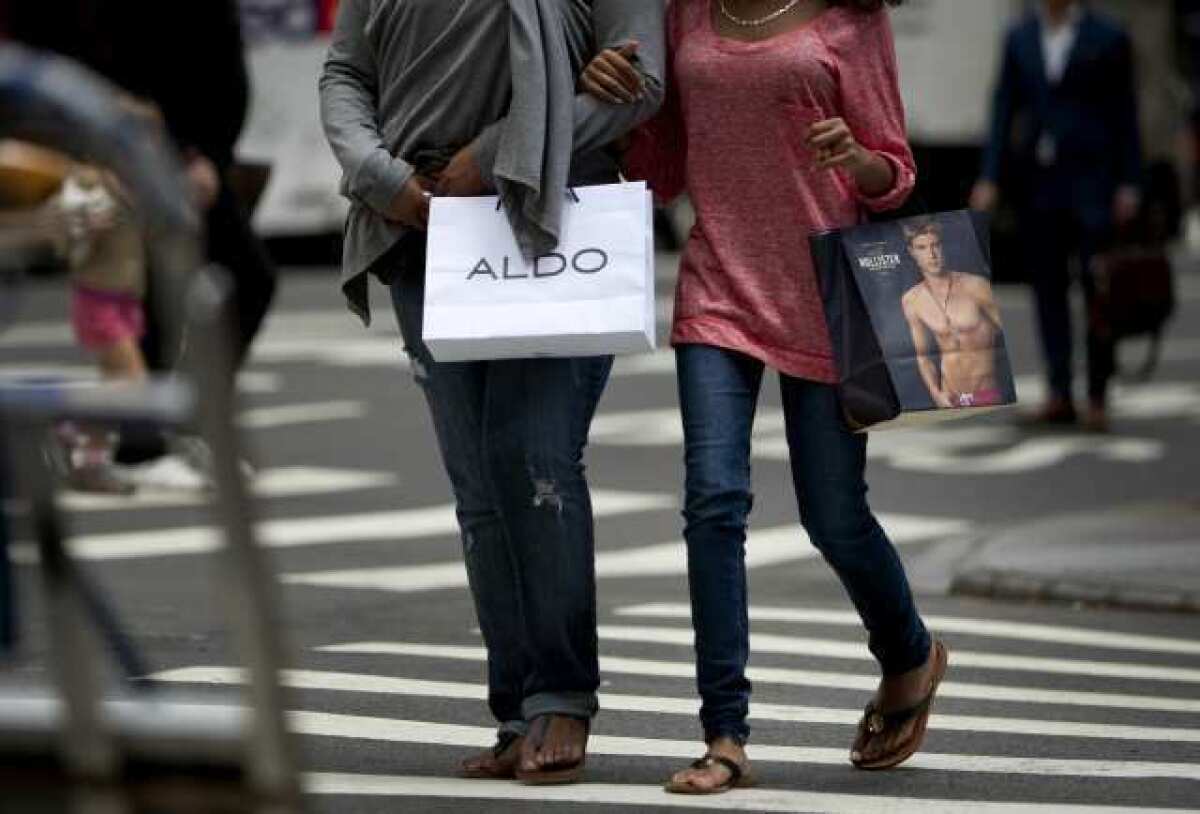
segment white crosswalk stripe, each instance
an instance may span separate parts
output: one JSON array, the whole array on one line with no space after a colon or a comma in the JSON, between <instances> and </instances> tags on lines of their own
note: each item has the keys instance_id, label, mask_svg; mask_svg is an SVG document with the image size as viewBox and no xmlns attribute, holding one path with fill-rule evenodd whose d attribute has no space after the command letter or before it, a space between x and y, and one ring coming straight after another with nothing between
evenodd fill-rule
<instances>
[{"instance_id":1,"label":"white crosswalk stripe","mask_svg":"<svg viewBox=\"0 0 1200 814\"><path fill-rule=\"evenodd\" d=\"M923 615L926 624L940 632L966 635L1138 652L1151 652L1200 655L1200 641L1141 634L1127 634L1110 631L1052 625L932 615ZM751 622L777 622L862 627L861 618L852 611L817 608L790 608L750 606ZM648 603L617 608L615 612L617 616L663 619L691 619L690 606L680 603Z\"/></svg>"},{"instance_id":2,"label":"white crosswalk stripe","mask_svg":"<svg viewBox=\"0 0 1200 814\"><path fill-rule=\"evenodd\" d=\"M954 652L955 667L1014 671L1062 675L1072 675L1154 681L1200 683L1200 669L1165 667L1084 660L1019 656L1011 654L977 652L956 648ZM809 638L756 633L751 635L751 648L754 652L864 661L871 661L873 657L865 646L855 643ZM598 632L602 640L652 643L692 647L694 642L693 630L681 628L601 625Z\"/></svg>"},{"instance_id":3,"label":"white crosswalk stripe","mask_svg":"<svg viewBox=\"0 0 1200 814\"><path fill-rule=\"evenodd\" d=\"M1200 743L1200 729L1137 726L984 716L949 715L939 712L932 726L936 731L985 732L1050 737L1138 741L1175 741L1181 743ZM284 685L296 689L385 694L432 698L484 701L488 695L486 685L460 682L434 681L351 673L313 670L288 670L281 675ZM855 726L861 713L860 709L838 709L752 702L750 716L751 720L850 726ZM644 696L601 692L600 703L603 710L696 716L699 710L699 700L660 696ZM163 683L233 685L242 684L244 672L240 669L224 667L192 667L166 671L153 675L154 679Z\"/></svg>"},{"instance_id":4,"label":"white crosswalk stripe","mask_svg":"<svg viewBox=\"0 0 1200 814\"><path fill-rule=\"evenodd\" d=\"M749 789L714 797L683 797L666 793L659 787L591 783L570 787L528 787L502 781L473 781L465 788L462 781L439 778L318 773L306 776L306 789L310 794L357 796L450 798L470 800L557 802L624 805L637 812L651 807L706 809L764 812L824 812L828 814L863 814L868 811L889 814L1070 814L1197 814L1198 809L1004 802L956 799L936 799Z\"/></svg>"},{"instance_id":5,"label":"white crosswalk stripe","mask_svg":"<svg viewBox=\"0 0 1200 814\"><path fill-rule=\"evenodd\" d=\"M466 572L461 560L388 568L368 568L285 574L282 579L285 583L348 589L376 590L407 593L467 586ZM601 551L596 554L596 575L601 578L662 576L687 573L685 546L682 540L621 549ZM753 569L816 558L820 554L808 542L807 534L797 524L750 531L746 555L746 567ZM896 545L924 542L965 533L969 527L960 521L944 518L889 514L880 514L879 519Z\"/></svg>"},{"instance_id":6,"label":"white crosswalk stripe","mask_svg":"<svg viewBox=\"0 0 1200 814\"><path fill-rule=\"evenodd\" d=\"M1044 689L1033 687L961 682L949 680L942 684L939 693L942 697L1030 704L1154 711L1200 715L1200 699L1075 690ZM755 683L868 691L875 691L877 679L868 675L797 669L751 666L746 673ZM486 661L486 651L480 647L394 642L360 642L320 647L320 651L333 653L408 656L463 661ZM694 678L694 666L689 662L601 656L601 670L609 673L661 677Z\"/></svg>"},{"instance_id":7,"label":"white crosswalk stripe","mask_svg":"<svg viewBox=\"0 0 1200 814\"><path fill-rule=\"evenodd\" d=\"M335 514L265 521L258 525L258 540L262 545L273 548L288 548L321 545L342 545L351 543L410 540L459 533L453 504L425 508L344 515ZM190 526L143 531L79 536L68 541L72 553L80 559L97 561L152 557L166 557L199 554L214 551L221 542L217 530L210 526ZM598 517L657 510L675 506L674 495L602 490L592 492L594 514ZM23 562L32 562L34 553L28 545L14 547L14 557Z\"/></svg>"},{"instance_id":8,"label":"white crosswalk stripe","mask_svg":"<svg viewBox=\"0 0 1200 814\"><path fill-rule=\"evenodd\" d=\"M392 486L399 480L394 473L307 466L264 469L256 473L252 482L254 493L264 499L297 497L346 492ZM213 502L211 494L148 487L142 486L133 496L120 496L73 492L62 493L59 504L67 510L82 512L126 512L141 509L176 508L205 505Z\"/></svg>"}]
</instances>

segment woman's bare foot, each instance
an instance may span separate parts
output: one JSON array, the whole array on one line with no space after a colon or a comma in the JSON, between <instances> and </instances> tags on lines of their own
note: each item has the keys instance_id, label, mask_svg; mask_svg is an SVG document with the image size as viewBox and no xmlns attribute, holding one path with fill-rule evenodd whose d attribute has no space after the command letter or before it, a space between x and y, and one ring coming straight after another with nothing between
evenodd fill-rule
<instances>
[{"instance_id":1,"label":"woman's bare foot","mask_svg":"<svg viewBox=\"0 0 1200 814\"><path fill-rule=\"evenodd\" d=\"M723 737L715 739L709 744L706 756L685 769L674 774L666 786L667 791L686 794L711 794L726 791L738 785L749 785L750 765L744 747L732 739ZM740 774L722 762L722 758L731 762L740 769Z\"/></svg>"},{"instance_id":2,"label":"woman's bare foot","mask_svg":"<svg viewBox=\"0 0 1200 814\"><path fill-rule=\"evenodd\" d=\"M516 769L524 739L516 734L501 736L496 745L491 748L463 760L459 767L459 776L471 779L514 779Z\"/></svg>"},{"instance_id":3,"label":"woman's bare foot","mask_svg":"<svg viewBox=\"0 0 1200 814\"><path fill-rule=\"evenodd\" d=\"M925 664L904 674L883 678L875 697L864 718L851 753L851 762L865 768L886 768L901 762L915 752L923 739L929 713L928 704L946 670L948 658L944 644L934 641Z\"/></svg>"},{"instance_id":4,"label":"woman's bare foot","mask_svg":"<svg viewBox=\"0 0 1200 814\"><path fill-rule=\"evenodd\" d=\"M568 716L551 714L537 717L532 723L530 731L521 748L516 774L517 779L528 784L545 784L574 782L582 773L589 731L589 722Z\"/></svg>"}]
</instances>

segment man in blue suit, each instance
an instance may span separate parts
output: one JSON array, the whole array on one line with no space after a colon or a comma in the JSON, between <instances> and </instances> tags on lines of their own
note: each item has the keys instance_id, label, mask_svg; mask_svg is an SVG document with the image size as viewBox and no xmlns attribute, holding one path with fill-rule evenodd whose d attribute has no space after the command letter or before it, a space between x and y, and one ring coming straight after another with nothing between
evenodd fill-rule
<instances>
[{"instance_id":1,"label":"man in blue suit","mask_svg":"<svg viewBox=\"0 0 1200 814\"><path fill-rule=\"evenodd\" d=\"M1090 305L1093 293L1089 261L1113 236L1114 228L1134 219L1139 209L1142 162L1131 38L1115 23L1098 14L1080 0L1042 0L1010 29L1004 47L1003 64L993 103L993 122L982 173L970 197L973 209L992 210L1002 189L1017 211L1035 293L1050 390L1048 398L1032 419L1041 423L1074 424L1078 418L1072 396L1072 336L1069 300L1071 259L1079 258L1084 290ZM1085 429L1107 431L1106 393L1115 368L1113 343L1088 326L1088 408L1083 418Z\"/></svg>"}]
</instances>

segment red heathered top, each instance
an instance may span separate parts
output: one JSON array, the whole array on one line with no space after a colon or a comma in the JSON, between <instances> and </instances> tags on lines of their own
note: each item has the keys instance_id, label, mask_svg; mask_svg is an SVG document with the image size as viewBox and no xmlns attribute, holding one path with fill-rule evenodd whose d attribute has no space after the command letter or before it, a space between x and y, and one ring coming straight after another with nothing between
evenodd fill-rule
<instances>
[{"instance_id":1,"label":"red heathered top","mask_svg":"<svg viewBox=\"0 0 1200 814\"><path fill-rule=\"evenodd\" d=\"M890 21L885 11L866 13L834 6L806 25L757 43L722 38L713 26L713 0L672 0L667 14L671 73L667 102L658 116L634 134L626 167L629 177L647 180L664 203L688 191L698 218L684 251L677 285L672 344L710 344L746 353L791 376L828 383L836 382L835 366L808 243L810 233L857 224L866 210L883 211L902 205L916 181L915 163L907 139ZM887 158L896 169L893 189L874 199L863 195L847 172L817 169L803 139L810 124L840 115L861 144Z\"/></svg>"}]
</instances>

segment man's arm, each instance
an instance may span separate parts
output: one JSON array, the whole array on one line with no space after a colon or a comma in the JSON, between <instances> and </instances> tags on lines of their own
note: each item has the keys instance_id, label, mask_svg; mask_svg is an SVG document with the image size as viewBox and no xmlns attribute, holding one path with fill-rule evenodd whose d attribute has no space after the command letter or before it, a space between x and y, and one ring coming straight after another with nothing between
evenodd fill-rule
<instances>
[{"instance_id":1,"label":"man's arm","mask_svg":"<svg viewBox=\"0 0 1200 814\"><path fill-rule=\"evenodd\" d=\"M1113 122L1114 132L1118 139L1119 180L1120 184L1114 204L1114 217L1118 224L1131 220L1136 217L1140 202L1143 179L1143 157L1136 84L1136 72L1133 45L1129 36L1124 32L1120 32L1115 48L1113 63L1114 74L1111 86L1114 92Z\"/></svg>"},{"instance_id":2,"label":"man's arm","mask_svg":"<svg viewBox=\"0 0 1200 814\"><path fill-rule=\"evenodd\" d=\"M939 371L930 356L931 349L928 330L925 326L910 299L906 297L902 303L903 311L909 327L916 354L919 372L935 404L939 407L953 407L947 394L942 390Z\"/></svg>"},{"instance_id":3,"label":"man's arm","mask_svg":"<svg viewBox=\"0 0 1200 814\"><path fill-rule=\"evenodd\" d=\"M995 184L999 182L1016 112L1018 91L1017 87L1019 67L1016 52L1016 30L1006 36L1000 73L994 91L991 109L991 126L988 141L985 147L981 179Z\"/></svg>"},{"instance_id":4,"label":"man's arm","mask_svg":"<svg viewBox=\"0 0 1200 814\"><path fill-rule=\"evenodd\" d=\"M365 204L380 214L388 217L395 202L413 178L414 170L410 164L392 155L384 143L378 124L378 71L373 52L365 34L365 26L371 5L369 0L343 0L340 5L332 40L319 83L322 120L327 138L343 170L342 190L344 194Z\"/></svg>"},{"instance_id":5,"label":"man's arm","mask_svg":"<svg viewBox=\"0 0 1200 814\"><path fill-rule=\"evenodd\" d=\"M644 93L639 100L620 106L606 104L583 92L576 94L574 105L574 150L577 155L598 149L611 143L651 117L659 108L664 98L666 85L665 0L595 0L592 12L597 49L615 48L635 39L639 44L635 66L643 76ZM501 120L484 129L472 147L487 185L494 186L493 171L500 135L505 119Z\"/></svg>"}]
</instances>

